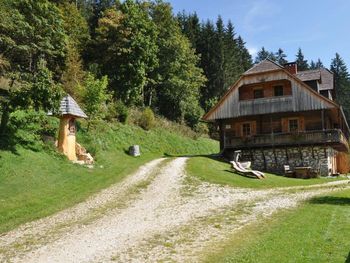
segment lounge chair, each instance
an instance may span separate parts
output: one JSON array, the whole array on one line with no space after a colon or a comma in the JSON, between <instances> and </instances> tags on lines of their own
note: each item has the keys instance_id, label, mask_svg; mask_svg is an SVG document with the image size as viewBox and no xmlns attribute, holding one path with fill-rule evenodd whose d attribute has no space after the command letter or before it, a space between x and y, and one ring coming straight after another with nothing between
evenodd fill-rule
<instances>
[{"instance_id":1,"label":"lounge chair","mask_svg":"<svg viewBox=\"0 0 350 263\"><path fill-rule=\"evenodd\" d=\"M232 168L236 171L244 175L251 175L259 179L261 179L265 178L265 177L264 173L260 172L260 171L244 169L246 168L242 167L240 163L239 162L231 161Z\"/></svg>"}]
</instances>

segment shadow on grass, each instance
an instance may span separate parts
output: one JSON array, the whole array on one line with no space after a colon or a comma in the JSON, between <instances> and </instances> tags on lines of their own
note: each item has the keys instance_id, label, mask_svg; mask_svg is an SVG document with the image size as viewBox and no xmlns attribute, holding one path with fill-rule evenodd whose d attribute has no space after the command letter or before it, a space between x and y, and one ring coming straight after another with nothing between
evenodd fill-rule
<instances>
[{"instance_id":1,"label":"shadow on grass","mask_svg":"<svg viewBox=\"0 0 350 263\"><path fill-rule=\"evenodd\" d=\"M177 155L165 153L162 155L165 157L187 157L194 158L199 157L208 158L217 161L222 162L228 164L229 164L229 161L223 157L219 154L201 155L202 154L196 155Z\"/></svg>"},{"instance_id":2,"label":"shadow on grass","mask_svg":"<svg viewBox=\"0 0 350 263\"><path fill-rule=\"evenodd\" d=\"M313 204L328 204L332 205L349 206L350 204L350 198L346 197L340 197L328 196L324 196L322 197L316 197L310 200L310 203ZM350 263L350 258L348 257L347 261L345 261ZM349 255L350 257L350 252Z\"/></svg>"},{"instance_id":3,"label":"shadow on grass","mask_svg":"<svg viewBox=\"0 0 350 263\"><path fill-rule=\"evenodd\" d=\"M348 256L345 262L346 263L350 263L350 251L348 255Z\"/></svg>"}]
</instances>

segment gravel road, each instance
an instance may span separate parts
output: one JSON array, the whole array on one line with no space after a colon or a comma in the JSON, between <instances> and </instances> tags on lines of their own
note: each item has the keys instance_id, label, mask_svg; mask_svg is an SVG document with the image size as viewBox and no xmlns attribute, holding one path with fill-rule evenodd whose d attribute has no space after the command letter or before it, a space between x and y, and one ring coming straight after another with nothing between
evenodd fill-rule
<instances>
[{"instance_id":1,"label":"gravel road","mask_svg":"<svg viewBox=\"0 0 350 263\"><path fill-rule=\"evenodd\" d=\"M217 244L224 241L238 230L258 220L265 220L278 210L294 208L300 202L314 196L336 190L339 183L348 188L347 181L307 187L294 187L259 190L226 187L199 181L197 179L186 176L185 169L187 158L177 158L173 159L157 159L141 167L138 171L121 182L93 196L84 202L49 217L26 224L12 231L0 236L0 262L46 262L199 262L201 253L215 250Z\"/></svg>"}]
</instances>

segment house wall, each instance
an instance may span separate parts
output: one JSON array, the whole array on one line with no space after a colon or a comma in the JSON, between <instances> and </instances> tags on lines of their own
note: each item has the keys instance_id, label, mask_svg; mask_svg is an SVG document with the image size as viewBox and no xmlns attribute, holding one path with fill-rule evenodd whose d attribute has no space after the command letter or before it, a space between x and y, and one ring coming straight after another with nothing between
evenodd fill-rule
<instances>
[{"instance_id":1,"label":"house wall","mask_svg":"<svg viewBox=\"0 0 350 263\"><path fill-rule=\"evenodd\" d=\"M250 76L246 76L238 81L229 93L224 97L220 103L205 116L205 120L215 120L233 118L244 116L248 116L284 112L299 112L316 110L336 108L336 106L330 102L323 99L323 96L305 87L305 84L293 78L282 71L280 72L273 72ZM239 100L239 87L250 85L260 85L263 83L274 81L280 81L282 80L287 80L291 82L292 95L288 96L274 97L270 97L258 99L246 100Z\"/></svg>"},{"instance_id":2,"label":"house wall","mask_svg":"<svg viewBox=\"0 0 350 263\"><path fill-rule=\"evenodd\" d=\"M263 82L264 83L246 85L239 88L239 100L249 100L254 99L254 90L258 89L262 89L263 91L263 97L266 98L270 97L274 97L274 87L277 86L283 86L283 96L288 96L292 95L292 90L290 81L284 80L279 80L281 81Z\"/></svg>"},{"instance_id":3,"label":"house wall","mask_svg":"<svg viewBox=\"0 0 350 263\"><path fill-rule=\"evenodd\" d=\"M339 173L344 174L348 173L350 170L350 164L349 155L348 153L338 152L336 158L337 165L337 169Z\"/></svg>"},{"instance_id":4,"label":"house wall","mask_svg":"<svg viewBox=\"0 0 350 263\"><path fill-rule=\"evenodd\" d=\"M337 172L337 164L336 159L338 152L330 147L288 147L284 148L279 148L273 149L271 148L255 150L242 150L240 161L252 161L252 169L277 173L284 173L284 165L289 165L291 168L303 166L309 166L313 169L319 171L322 176L330 175Z\"/></svg>"},{"instance_id":5,"label":"house wall","mask_svg":"<svg viewBox=\"0 0 350 263\"><path fill-rule=\"evenodd\" d=\"M250 123L251 125L252 135L276 133L289 132L289 127L288 127L290 119L298 119L299 131L322 130L322 119L320 111L310 111L312 112L287 113L268 115L261 115L228 119L224 121L221 127L225 129L225 133L230 136L237 137L242 136L242 127L244 123ZM328 117L327 113L325 113L324 129L329 129L333 128L331 121Z\"/></svg>"},{"instance_id":6,"label":"house wall","mask_svg":"<svg viewBox=\"0 0 350 263\"><path fill-rule=\"evenodd\" d=\"M73 161L77 160L75 147L76 143L76 139L75 132L72 133L69 129L69 121L73 119L74 121L74 117L69 116L65 116L60 119L59 135L58 140L58 144L57 146L59 151L65 155L66 155L68 159Z\"/></svg>"}]
</instances>

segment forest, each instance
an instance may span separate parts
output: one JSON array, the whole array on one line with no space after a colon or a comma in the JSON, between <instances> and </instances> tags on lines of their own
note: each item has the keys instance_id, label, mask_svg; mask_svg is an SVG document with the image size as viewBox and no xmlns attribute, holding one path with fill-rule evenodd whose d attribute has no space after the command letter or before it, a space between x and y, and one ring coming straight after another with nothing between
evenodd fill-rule
<instances>
[{"instance_id":1,"label":"forest","mask_svg":"<svg viewBox=\"0 0 350 263\"><path fill-rule=\"evenodd\" d=\"M68 92L83 107L90 120L99 119L116 119L122 122L127 118L129 108L134 107L151 111L170 120L184 124L199 132L208 132L208 127L200 121L203 114L211 108L244 71L265 58L269 58L283 65L287 57L282 48L276 51L269 51L262 47L255 58L250 55L244 40L236 31L232 21L225 23L219 14L216 21L207 20L203 21L194 13L181 12L175 15L170 4L159 0L154 1L72 0L1 0L0 7L0 107L1 121L0 132L3 138L9 139L19 117L18 111L34 114L41 112L57 112L61 97ZM350 118L350 79L346 64L340 55L336 53L329 68L335 75L337 100L344 108L346 115ZM314 69L325 66L320 60L307 62L301 49L296 47L295 59L299 70Z\"/></svg>"}]
</instances>

